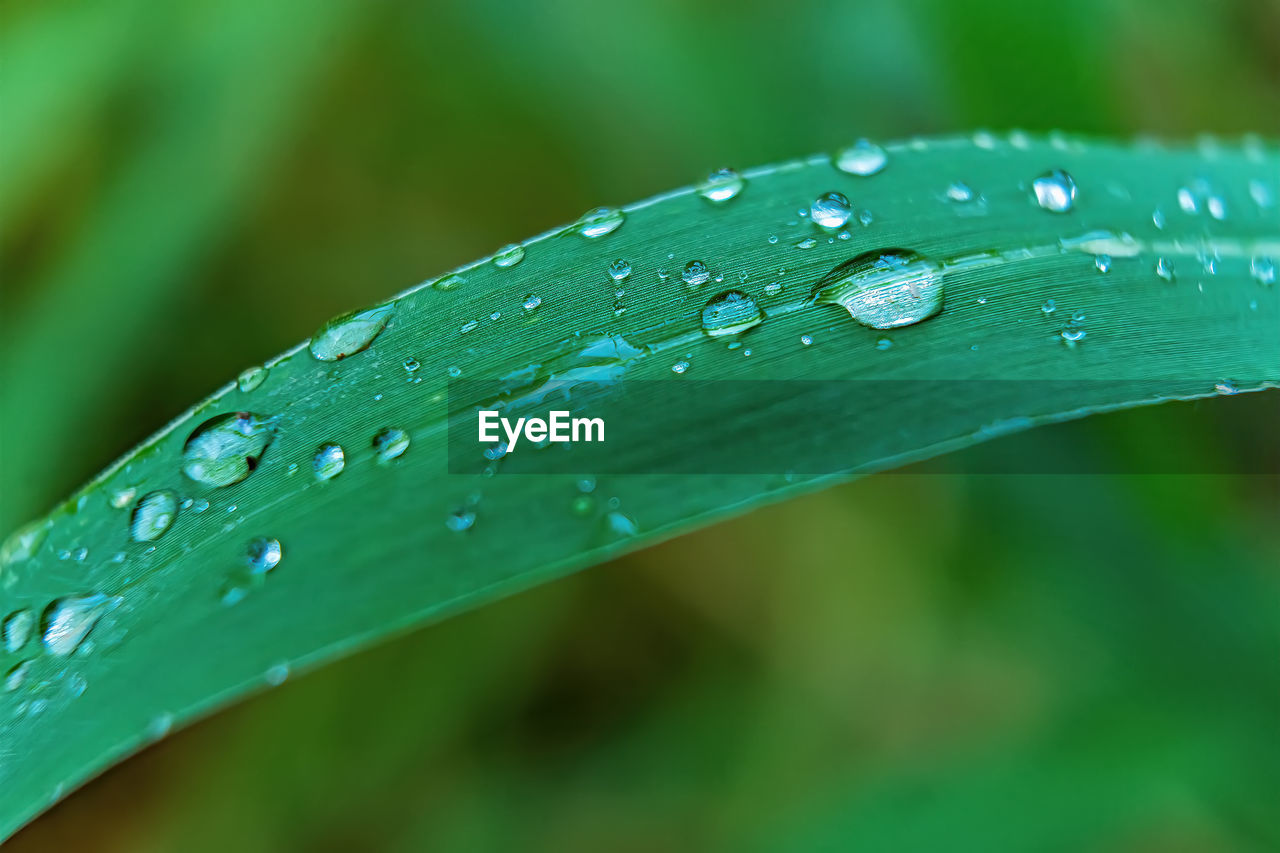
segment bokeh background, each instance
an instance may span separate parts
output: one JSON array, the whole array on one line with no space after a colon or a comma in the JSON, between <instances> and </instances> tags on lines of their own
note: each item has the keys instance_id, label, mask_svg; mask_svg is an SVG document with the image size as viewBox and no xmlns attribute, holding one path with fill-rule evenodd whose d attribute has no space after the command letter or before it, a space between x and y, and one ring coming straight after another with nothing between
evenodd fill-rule
<instances>
[{"instance_id":1,"label":"bokeh background","mask_svg":"<svg viewBox=\"0 0 1280 853\"><path fill-rule=\"evenodd\" d=\"M16 850L643 850L741 848L1133 850L1256 850L1280 848L1280 543L1277 482L1273 475L984 476L886 474L766 509L414 633L319 670L173 735L73 794L10 842ZM691 182L723 163L745 167L871 138L986 128L1064 129L1110 136L1280 133L1280 5L1273 0L878 0L844 3L345 0L10 0L0 16L0 528L34 517L200 396L311 333L322 321L606 204L621 204ZM1128 452L1155 445L1213 460L1192 470L1275 470L1267 407L1243 399L1203 403L1191 434L1160 409L1082 423L1090 444Z\"/></svg>"}]
</instances>

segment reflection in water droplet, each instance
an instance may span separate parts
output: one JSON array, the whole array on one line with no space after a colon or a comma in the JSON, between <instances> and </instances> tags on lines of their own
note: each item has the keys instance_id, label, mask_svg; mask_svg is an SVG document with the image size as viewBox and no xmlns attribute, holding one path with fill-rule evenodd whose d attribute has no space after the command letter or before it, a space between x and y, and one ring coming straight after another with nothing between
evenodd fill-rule
<instances>
[{"instance_id":1,"label":"reflection in water droplet","mask_svg":"<svg viewBox=\"0 0 1280 853\"><path fill-rule=\"evenodd\" d=\"M403 455L410 445L410 436L405 430L393 427L387 427L378 432L373 439L373 447L378 461L384 463L391 461Z\"/></svg>"},{"instance_id":2,"label":"reflection in water droplet","mask_svg":"<svg viewBox=\"0 0 1280 853\"><path fill-rule=\"evenodd\" d=\"M264 574L275 568L280 562L282 558L282 546L278 539L263 537L258 537L251 541L246 550L246 560L251 574Z\"/></svg>"},{"instance_id":3,"label":"reflection in water droplet","mask_svg":"<svg viewBox=\"0 0 1280 853\"><path fill-rule=\"evenodd\" d=\"M625 215L621 210L599 206L583 215L575 224L575 228L580 235L589 239L595 239L609 234L616 230L624 223Z\"/></svg>"},{"instance_id":4,"label":"reflection in water droplet","mask_svg":"<svg viewBox=\"0 0 1280 853\"><path fill-rule=\"evenodd\" d=\"M178 514L177 495L169 490L157 490L144 495L138 502L133 511L130 524L130 535L133 540L139 542L158 540L170 527Z\"/></svg>"},{"instance_id":5,"label":"reflection in water droplet","mask_svg":"<svg viewBox=\"0 0 1280 853\"><path fill-rule=\"evenodd\" d=\"M1033 182L1034 193L1038 204L1041 208L1051 212L1062 213L1070 211L1073 207L1077 192L1075 181L1069 174L1060 169L1055 169L1036 178Z\"/></svg>"},{"instance_id":6,"label":"reflection in water droplet","mask_svg":"<svg viewBox=\"0 0 1280 853\"><path fill-rule=\"evenodd\" d=\"M324 443L319 446L313 458L313 469L318 480L325 481L329 480L341 473L345 466L345 455L342 447L335 443Z\"/></svg>"},{"instance_id":7,"label":"reflection in water droplet","mask_svg":"<svg viewBox=\"0 0 1280 853\"><path fill-rule=\"evenodd\" d=\"M701 314L702 329L708 335L714 337L739 334L760 324L763 319L760 309L751 297L738 290L730 290L712 297L706 304Z\"/></svg>"},{"instance_id":8,"label":"reflection in water droplet","mask_svg":"<svg viewBox=\"0 0 1280 853\"><path fill-rule=\"evenodd\" d=\"M848 198L839 192L826 192L814 200L810 207L810 215L813 222L821 228L829 230L837 230L845 226L852 214L852 207Z\"/></svg>"},{"instance_id":9,"label":"reflection in water droplet","mask_svg":"<svg viewBox=\"0 0 1280 853\"><path fill-rule=\"evenodd\" d=\"M86 595L70 596L58 599L51 603L43 614L42 642L49 653L61 657L69 656L78 648L103 615L119 604L120 599L97 593Z\"/></svg>"},{"instance_id":10,"label":"reflection in water droplet","mask_svg":"<svg viewBox=\"0 0 1280 853\"><path fill-rule=\"evenodd\" d=\"M433 282L431 286L436 290L447 291L455 289L466 283L466 279L462 276L457 274L449 274Z\"/></svg>"},{"instance_id":11,"label":"reflection in water droplet","mask_svg":"<svg viewBox=\"0 0 1280 853\"><path fill-rule=\"evenodd\" d=\"M710 279L710 273L708 268L704 262L700 260L692 260L687 263L682 273L682 279L691 287L696 287L700 286Z\"/></svg>"},{"instance_id":12,"label":"reflection in water droplet","mask_svg":"<svg viewBox=\"0 0 1280 853\"><path fill-rule=\"evenodd\" d=\"M813 301L820 304L835 304L844 307L856 321L873 328L894 328L918 323L941 312L944 301L941 266L910 249L891 248L864 253L838 265L815 285L812 294Z\"/></svg>"},{"instance_id":13,"label":"reflection in water droplet","mask_svg":"<svg viewBox=\"0 0 1280 853\"><path fill-rule=\"evenodd\" d=\"M608 270L610 277L615 281L621 281L629 277L632 271L632 266L630 262L624 259L619 258L611 263Z\"/></svg>"},{"instance_id":14,"label":"reflection in water droplet","mask_svg":"<svg viewBox=\"0 0 1280 853\"><path fill-rule=\"evenodd\" d=\"M736 197L741 191L745 184L745 180L741 175L731 168L722 168L712 172L698 187L697 191L703 198L716 203L726 202Z\"/></svg>"},{"instance_id":15,"label":"reflection in water droplet","mask_svg":"<svg viewBox=\"0 0 1280 853\"><path fill-rule=\"evenodd\" d=\"M10 653L17 652L26 644L31 635L36 619L35 612L30 608L23 608L10 613L5 619L3 625L3 642L5 650Z\"/></svg>"},{"instance_id":16,"label":"reflection in water droplet","mask_svg":"<svg viewBox=\"0 0 1280 853\"><path fill-rule=\"evenodd\" d=\"M520 263L525 258L525 249L520 244L509 244L498 251L492 259L492 263L499 268L510 268Z\"/></svg>"},{"instance_id":17,"label":"reflection in water droplet","mask_svg":"<svg viewBox=\"0 0 1280 853\"><path fill-rule=\"evenodd\" d=\"M330 321L314 334L308 348L315 359L322 361L336 361L358 353L367 348L386 326L395 311L390 304L339 316Z\"/></svg>"},{"instance_id":18,"label":"reflection in water droplet","mask_svg":"<svg viewBox=\"0 0 1280 853\"><path fill-rule=\"evenodd\" d=\"M883 148L865 139L860 139L854 145L844 149L838 153L835 162L836 167L845 173L861 176L869 176L880 172L887 164L887 155Z\"/></svg>"},{"instance_id":19,"label":"reflection in water droplet","mask_svg":"<svg viewBox=\"0 0 1280 853\"><path fill-rule=\"evenodd\" d=\"M237 385L240 391L245 393L253 391L262 385L268 375L268 371L264 367L258 366L253 366L242 371L239 375L237 381Z\"/></svg>"},{"instance_id":20,"label":"reflection in water droplet","mask_svg":"<svg viewBox=\"0 0 1280 853\"><path fill-rule=\"evenodd\" d=\"M213 417L199 425L185 442L183 453L183 471L191 479L208 486L221 487L232 485L245 479L257 468L258 462L274 435L272 420L247 411Z\"/></svg>"},{"instance_id":21,"label":"reflection in water droplet","mask_svg":"<svg viewBox=\"0 0 1280 853\"><path fill-rule=\"evenodd\" d=\"M1107 254L1100 254L1095 257L1095 266L1099 272L1105 274L1110 271L1112 264L1112 257Z\"/></svg>"}]
</instances>

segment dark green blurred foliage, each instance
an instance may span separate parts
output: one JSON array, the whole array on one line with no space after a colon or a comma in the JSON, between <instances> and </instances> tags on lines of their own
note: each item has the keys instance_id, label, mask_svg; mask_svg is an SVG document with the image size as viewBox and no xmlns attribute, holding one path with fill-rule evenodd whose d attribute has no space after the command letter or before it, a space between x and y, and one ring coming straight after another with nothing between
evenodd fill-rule
<instances>
[{"instance_id":1,"label":"dark green blurred foliage","mask_svg":"<svg viewBox=\"0 0 1280 853\"><path fill-rule=\"evenodd\" d=\"M769 509L438 626L313 673L173 737L93 783L19 835L13 849L213 850L490 848L559 850L825 846L870 849L1248 850L1280 846L1273 791L1280 790L1280 544L1275 477L990 477L887 475ZM723 162L746 167L870 137L1018 126L1117 135L1280 134L1279 6L1267 0L1076 3L922 0L841 4L411 3L109 0L0 6L0 525L7 529L49 507L122 451L236 372L301 340L325 319L605 204L624 203L692 181ZM1242 406L1204 435L1164 430L1160 410L1088 424L1092 439L1125 453L1159 441L1189 453L1265 459L1268 430Z\"/></svg>"}]
</instances>

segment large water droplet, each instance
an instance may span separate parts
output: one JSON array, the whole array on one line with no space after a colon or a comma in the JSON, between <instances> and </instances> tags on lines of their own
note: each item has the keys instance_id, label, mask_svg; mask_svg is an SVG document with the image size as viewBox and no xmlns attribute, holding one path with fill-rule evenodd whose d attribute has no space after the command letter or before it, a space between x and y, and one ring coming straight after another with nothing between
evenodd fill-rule
<instances>
[{"instance_id":1,"label":"large water droplet","mask_svg":"<svg viewBox=\"0 0 1280 853\"><path fill-rule=\"evenodd\" d=\"M309 345L310 353L319 361L336 361L358 353L367 348L385 327L394 313L393 307L389 304L342 315L331 320L313 335Z\"/></svg>"},{"instance_id":2,"label":"large water droplet","mask_svg":"<svg viewBox=\"0 0 1280 853\"><path fill-rule=\"evenodd\" d=\"M763 319L760 309L752 298L741 291L731 290L719 294L708 301L702 312L702 328L705 333L714 337L739 334L761 323Z\"/></svg>"},{"instance_id":3,"label":"large water droplet","mask_svg":"<svg viewBox=\"0 0 1280 853\"><path fill-rule=\"evenodd\" d=\"M381 429L373 438L373 448L379 462L385 463L400 457L408 448L410 444L410 436L405 430L393 427Z\"/></svg>"},{"instance_id":4,"label":"large water droplet","mask_svg":"<svg viewBox=\"0 0 1280 853\"><path fill-rule=\"evenodd\" d=\"M598 207L584 214L577 222L574 227L580 235L589 239L595 239L609 234L618 229L624 223L625 215L621 210L605 207Z\"/></svg>"},{"instance_id":5,"label":"large water droplet","mask_svg":"<svg viewBox=\"0 0 1280 853\"><path fill-rule=\"evenodd\" d=\"M271 420L249 412L239 412L210 418L196 428L187 440L183 452L183 469L186 475L197 482L214 487L224 487L240 482L256 469L257 463L274 436L274 427Z\"/></svg>"},{"instance_id":6,"label":"large water droplet","mask_svg":"<svg viewBox=\"0 0 1280 853\"><path fill-rule=\"evenodd\" d=\"M240 391L245 393L250 392L260 387L268 376L268 372L266 368L259 366L253 366L242 371L239 375L237 381L237 385Z\"/></svg>"},{"instance_id":7,"label":"large water droplet","mask_svg":"<svg viewBox=\"0 0 1280 853\"><path fill-rule=\"evenodd\" d=\"M710 279L710 271L704 262L700 260L691 260L686 265L682 273L682 279L691 287L699 287Z\"/></svg>"},{"instance_id":8,"label":"large water droplet","mask_svg":"<svg viewBox=\"0 0 1280 853\"><path fill-rule=\"evenodd\" d=\"M28 607L10 613L5 619L3 625L3 641L5 650L10 653L18 652L30 638L36 619L34 611Z\"/></svg>"},{"instance_id":9,"label":"large water droplet","mask_svg":"<svg viewBox=\"0 0 1280 853\"><path fill-rule=\"evenodd\" d=\"M130 520L130 533L132 540L140 542L157 540L170 528L178 513L178 497L172 490L157 490L144 495L135 506Z\"/></svg>"},{"instance_id":10,"label":"large water droplet","mask_svg":"<svg viewBox=\"0 0 1280 853\"><path fill-rule=\"evenodd\" d=\"M514 266L521 262L525 256L525 251L524 247L518 244L509 244L498 251L492 259L492 263L499 268L509 268Z\"/></svg>"},{"instance_id":11,"label":"large water droplet","mask_svg":"<svg viewBox=\"0 0 1280 853\"><path fill-rule=\"evenodd\" d=\"M1036 200L1041 208L1056 213L1065 213L1072 209L1077 193L1075 181L1068 173L1060 169L1055 169L1036 178L1032 183Z\"/></svg>"},{"instance_id":12,"label":"large water droplet","mask_svg":"<svg viewBox=\"0 0 1280 853\"><path fill-rule=\"evenodd\" d=\"M313 469L318 480L325 481L329 480L341 473L345 466L345 455L342 447L335 443L324 443L318 447L313 459Z\"/></svg>"},{"instance_id":13,"label":"large water droplet","mask_svg":"<svg viewBox=\"0 0 1280 853\"><path fill-rule=\"evenodd\" d=\"M884 149L866 139L860 139L854 145L840 151L837 155L835 162L836 167L845 173L861 176L868 176L876 174L887 165L887 155Z\"/></svg>"},{"instance_id":14,"label":"large water droplet","mask_svg":"<svg viewBox=\"0 0 1280 853\"><path fill-rule=\"evenodd\" d=\"M62 657L70 655L77 649L104 614L119 604L120 599L109 597L100 593L86 595L70 596L56 600L49 605L43 616L42 642L50 654Z\"/></svg>"},{"instance_id":15,"label":"large water droplet","mask_svg":"<svg viewBox=\"0 0 1280 853\"><path fill-rule=\"evenodd\" d=\"M624 259L616 259L609 267L608 271L611 278L615 281L621 281L629 277L632 271L632 266L630 262Z\"/></svg>"},{"instance_id":16,"label":"large water droplet","mask_svg":"<svg viewBox=\"0 0 1280 853\"><path fill-rule=\"evenodd\" d=\"M872 328L886 329L915 324L935 315L942 310L944 299L941 266L910 249L891 248L864 253L837 266L815 285L812 295L814 303L841 305L855 320Z\"/></svg>"},{"instance_id":17,"label":"large water droplet","mask_svg":"<svg viewBox=\"0 0 1280 853\"><path fill-rule=\"evenodd\" d=\"M275 568L280 562L282 558L282 546L278 539L263 537L258 537L251 541L246 550L246 560L251 574L264 574Z\"/></svg>"},{"instance_id":18,"label":"large water droplet","mask_svg":"<svg viewBox=\"0 0 1280 853\"><path fill-rule=\"evenodd\" d=\"M745 185L745 180L737 171L726 167L712 172L697 188L700 195L707 200L717 203L729 201L738 195Z\"/></svg>"},{"instance_id":19,"label":"large water droplet","mask_svg":"<svg viewBox=\"0 0 1280 853\"><path fill-rule=\"evenodd\" d=\"M457 288L466 283L466 279L462 276L457 274L449 274L433 282L430 286L436 290L445 291L449 291Z\"/></svg>"},{"instance_id":20,"label":"large water droplet","mask_svg":"<svg viewBox=\"0 0 1280 853\"><path fill-rule=\"evenodd\" d=\"M822 194L811 204L810 213L812 221L820 227L829 230L837 230L843 227L849 220L852 214L852 209L849 199L842 194L834 191Z\"/></svg>"}]
</instances>

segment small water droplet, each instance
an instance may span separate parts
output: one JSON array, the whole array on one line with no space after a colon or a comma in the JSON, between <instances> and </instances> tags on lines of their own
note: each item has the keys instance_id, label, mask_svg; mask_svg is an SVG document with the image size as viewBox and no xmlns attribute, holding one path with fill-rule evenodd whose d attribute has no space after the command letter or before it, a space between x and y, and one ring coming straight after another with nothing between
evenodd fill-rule
<instances>
[{"instance_id":1,"label":"small water droplet","mask_svg":"<svg viewBox=\"0 0 1280 853\"><path fill-rule=\"evenodd\" d=\"M68 596L53 601L45 610L42 621L42 641L48 652L56 656L65 657L73 653L81 644L103 615L119 604L120 599L109 597L100 593L84 595Z\"/></svg>"},{"instance_id":2,"label":"small water droplet","mask_svg":"<svg viewBox=\"0 0 1280 853\"><path fill-rule=\"evenodd\" d=\"M946 193L947 198L952 201L962 203L971 201L975 195L974 190L968 185L962 182L953 182L948 187Z\"/></svg>"},{"instance_id":3,"label":"small water droplet","mask_svg":"<svg viewBox=\"0 0 1280 853\"><path fill-rule=\"evenodd\" d=\"M1260 284L1269 285L1276 281L1276 263L1271 257L1259 255L1251 258L1251 274Z\"/></svg>"},{"instance_id":4,"label":"small water droplet","mask_svg":"<svg viewBox=\"0 0 1280 853\"><path fill-rule=\"evenodd\" d=\"M856 321L873 328L894 328L918 323L941 312L944 300L941 266L910 249L890 248L861 254L835 267L815 285L811 297L815 303L841 305Z\"/></svg>"},{"instance_id":5,"label":"small water droplet","mask_svg":"<svg viewBox=\"0 0 1280 853\"><path fill-rule=\"evenodd\" d=\"M246 369L240 373L237 379L237 385L240 391L247 393L252 391L261 386L268 376L268 370L260 366L254 366Z\"/></svg>"},{"instance_id":6,"label":"small water droplet","mask_svg":"<svg viewBox=\"0 0 1280 853\"><path fill-rule=\"evenodd\" d=\"M1239 393L1239 389L1235 382L1228 380L1223 380L1215 383L1215 390L1219 395L1228 396L1234 395Z\"/></svg>"},{"instance_id":7,"label":"small water droplet","mask_svg":"<svg viewBox=\"0 0 1280 853\"><path fill-rule=\"evenodd\" d=\"M1034 194L1037 202L1041 208L1051 212L1064 213L1072 209L1077 193L1077 189L1074 179L1066 172L1060 169L1055 169L1036 178L1033 183Z\"/></svg>"},{"instance_id":8,"label":"small water droplet","mask_svg":"<svg viewBox=\"0 0 1280 853\"><path fill-rule=\"evenodd\" d=\"M348 313L332 319L313 335L308 347L313 357L321 361L337 361L365 350L382 331L394 313L393 307L388 304L365 310Z\"/></svg>"},{"instance_id":9,"label":"small water droplet","mask_svg":"<svg viewBox=\"0 0 1280 853\"><path fill-rule=\"evenodd\" d=\"M1046 315L1050 315L1056 311L1056 301L1051 298L1045 301L1041 307L1041 311Z\"/></svg>"},{"instance_id":10,"label":"small water droplet","mask_svg":"<svg viewBox=\"0 0 1280 853\"><path fill-rule=\"evenodd\" d=\"M137 493L136 487L129 487L114 491L109 501L113 507L118 509L122 509L129 506L133 503Z\"/></svg>"},{"instance_id":11,"label":"small water droplet","mask_svg":"<svg viewBox=\"0 0 1280 853\"><path fill-rule=\"evenodd\" d=\"M795 244L795 247L801 249L810 249L817 245L818 241L813 237L803 239Z\"/></svg>"},{"instance_id":12,"label":"small water droplet","mask_svg":"<svg viewBox=\"0 0 1280 853\"><path fill-rule=\"evenodd\" d=\"M1211 218L1218 221L1224 221L1227 215L1225 202L1223 198L1214 194L1206 199L1206 208Z\"/></svg>"},{"instance_id":13,"label":"small water droplet","mask_svg":"<svg viewBox=\"0 0 1280 853\"><path fill-rule=\"evenodd\" d=\"M672 372L679 374L684 374L691 364L686 360L681 360L673 364L671 368Z\"/></svg>"},{"instance_id":14,"label":"small water droplet","mask_svg":"<svg viewBox=\"0 0 1280 853\"><path fill-rule=\"evenodd\" d=\"M177 495L171 490L157 490L144 495L138 502L133 511L130 523L130 535L133 540L139 542L158 540L170 527L178 515Z\"/></svg>"},{"instance_id":15,"label":"small water droplet","mask_svg":"<svg viewBox=\"0 0 1280 853\"><path fill-rule=\"evenodd\" d=\"M393 427L388 427L379 431L373 438L373 448L379 462L386 463L403 455L410 445L410 436L405 430Z\"/></svg>"},{"instance_id":16,"label":"small water droplet","mask_svg":"<svg viewBox=\"0 0 1280 853\"><path fill-rule=\"evenodd\" d=\"M860 224L865 227L871 225L874 220L872 212L868 209L864 209L859 212L858 219Z\"/></svg>"},{"instance_id":17,"label":"small water droplet","mask_svg":"<svg viewBox=\"0 0 1280 853\"><path fill-rule=\"evenodd\" d=\"M1100 254L1095 256L1095 268L1101 273L1105 274L1110 271L1112 264L1112 257L1108 254Z\"/></svg>"},{"instance_id":18,"label":"small water droplet","mask_svg":"<svg viewBox=\"0 0 1280 853\"><path fill-rule=\"evenodd\" d=\"M335 443L324 443L319 446L313 458L313 468L316 478L321 481L326 481L335 477L343 471L345 466L345 454L342 447Z\"/></svg>"},{"instance_id":19,"label":"small water droplet","mask_svg":"<svg viewBox=\"0 0 1280 853\"><path fill-rule=\"evenodd\" d=\"M1154 227L1159 230L1164 230L1166 223L1166 217L1162 210L1158 208L1153 211L1152 220Z\"/></svg>"},{"instance_id":20,"label":"small water droplet","mask_svg":"<svg viewBox=\"0 0 1280 853\"><path fill-rule=\"evenodd\" d=\"M185 442L183 453L183 472L193 480L212 487L225 487L242 481L256 469L262 455L274 436L273 420L248 412L237 412L211 418L197 427Z\"/></svg>"},{"instance_id":21,"label":"small water droplet","mask_svg":"<svg viewBox=\"0 0 1280 853\"><path fill-rule=\"evenodd\" d=\"M632 265L628 260L619 258L611 263L608 270L610 277L615 281L620 281L624 280L630 276L632 271Z\"/></svg>"},{"instance_id":22,"label":"small water droplet","mask_svg":"<svg viewBox=\"0 0 1280 853\"><path fill-rule=\"evenodd\" d=\"M1275 200L1273 193L1263 181L1256 179L1249 180L1249 193L1251 198L1259 209L1266 209L1272 206Z\"/></svg>"},{"instance_id":23,"label":"small water droplet","mask_svg":"<svg viewBox=\"0 0 1280 853\"><path fill-rule=\"evenodd\" d=\"M455 511L448 516L446 520L446 527L453 532L463 532L472 528L476 519L476 513L469 509L462 508Z\"/></svg>"},{"instance_id":24,"label":"small water droplet","mask_svg":"<svg viewBox=\"0 0 1280 853\"><path fill-rule=\"evenodd\" d=\"M859 176L871 176L883 170L887 164L888 157L884 149L866 139L859 139L855 144L838 152L835 162L836 167L843 172Z\"/></svg>"},{"instance_id":25,"label":"small water droplet","mask_svg":"<svg viewBox=\"0 0 1280 853\"><path fill-rule=\"evenodd\" d=\"M715 203L723 203L735 198L742 190L746 182L744 178L736 171L726 167L711 172L708 176L697 188L698 193L704 198Z\"/></svg>"},{"instance_id":26,"label":"small water droplet","mask_svg":"<svg viewBox=\"0 0 1280 853\"><path fill-rule=\"evenodd\" d=\"M210 504L206 499L201 498L193 500L192 511L195 514L199 514L207 510Z\"/></svg>"},{"instance_id":27,"label":"small water droplet","mask_svg":"<svg viewBox=\"0 0 1280 853\"><path fill-rule=\"evenodd\" d=\"M714 296L706 303L701 316L702 329L708 335L714 337L739 334L761 323L763 318L759 308L751 297L738 290L729 290Z\"/></svg>"},{"instance_id":28,"label":"small water droplet","mask_svg":"<svg viewBox=\"0 0 1280 853\"><path fill-rule=\"evenodd\" d=\"M584 214L579 219L574 227L581 236L590 239L598 238L609 234L618 229L624 223L625 215L621 210L605 207L598 207Z\"/></svg>"},{"instance_id":29,"label":"small water droplet","mask_svg":"<svg viewBox=\"0 0 1280 853\"><path fill-rule=\"evenodd\" d=\"M408 357L403 361L403 367L407 374L412 374L416 372L420 369L420 363L416 358Z\"/></svg>"},{"instance_id":30,"label":"small water droplet","mask_svg":"<svg viewBox=\"0 0 1280 853\"><path fill-rule=\"evenodd\" d=\"M282 545L277 539L265 537L259 537L252 540L247 547L245 557L251 574L264 574L272 570L282 561Z\"/></svg>"},{"instance_id":31,"label":"small water droplet","mask_svg":"<svg viewBox=\"0 0 1280 853\"><path fill-rule=\"evenodd\" d=\"M818 196L810 206L810 213L812 221L821 228L834 231L844 227L852 215L852 207L848 198L839 192L830 191Z\"/></svg>"},{"instance_id":32,"label":"small water droplet","mask_svg":"<svg viewBox=\"0 0 1280 853\"><path fill-rule=\"evenodd\" d=\"M538 308L542 303L541 297L531 294L526 297L522 305L523 310L527 312L532 312Z\"/></svg>"},{"instance_id":33,"label":"small water droplet","mask_svg":"<svg viewBox=\"0 0 1280 853\"><path fill-rule=\"evenodd\" d=\"M1174 268L1172 262L1166 258L1160 256L1155 265L1155 272L1158 277L1168 282L1173 282L1175 278Z\"/></svg>"},{"instance_id":34,"label":"small water droplet","mask_svg":"<svg viewBox=\"0 0 1280 853\"><path fill-rule=\"evenodd\" d=\"M604 520L608 531L614 538L629 538L638 535L638 529L634 520L619 511L612 511L607 514Z\"/></svg>"},{"instance_id":35,"label":"small water droplet","mask_svg":"<svg viewBox=\"0 0 1280 853\"><path fill-rule=\"evenodd\" d=\"M1086 332L1083 328L1069 326L1061 331L1061 337L1065 343L1069 345L1073 344L1085 338Z\"/></svg>"},{"instance_id":36,"label":"small water droplet","mask_svg":"<svg viewBox=\"0 0 1280 853\"><path fill-rule=\"evenodd\" d=\"M13 692L22 686L30 669L33 664L33 660L30 659L19 662L8 670L5 676L4 683L4 690L7 692Z\"/></svg>"},{"instance_id":37,"label":"small water droplet","mask_svg":"<svg viewBox=\"0 0 1280 853\"><path fill-rule=\"evenodd\" d=\"M704 262L700 260L691 260L686 265L682 273L682 279L691 287L696 287L700 286L710 279L710 273L708 268Z\"/></svg>"},{"instance_id":38,"label":"small water droplet","mask_svg":"<svg viewBox=\"0 0 1280 853\"><path fill-rule=\"evenodd\" d=\"M1189 187L1184 186L1177 189L1176 196L1177 202L1181 210L1185 213L1191 215L1199 214L1199 202L1195 195Z\"/></svg>"},{"instance_id":39,"label":"small water droplet","mask_svg":"<svg viewBox=\"0 0 1280 853\"><path fill-rule=\"evenodd\" d=\"M5 619L3 625L3 641L5 650L10 653L14 653L20 650L29 640L37 617L31 608L23 608L10 613Z\"/></svg>"},{"instance_id":40,"label":"small water droplet","mask_svg":"<svg viewBox=\"0 0 1280 853\"><path fill-rule=\"evenodd\" d=\"M497 252L492 259L492 263L499 268L510 268L520 263L525 258L525 251L524 247L518 244L509 244Z\"/></svg>"},{"instance_id":41,"label":"small water droplet","mask_svg":"<svg viewBox=\"0 0 1280 853\"><path fill-rule=\"evenodd\" d=\"M432 288L442 291L448 291L456 289L466 283L466 279L462 276L457 274L452 274L442 277L431 284Z\"/></svg>"},{"instance_id":42,"label":"small water droplet","mask_svg":"<svg viewBox=\"0 0 1280 853\"><path fill-rule=\"evenodd\" d=\"M267 669L264 675L264 679L269 686L278 686L283 683L288 677L290 671L288 664L282 662L273 665Z\"/></svg>"},{"instance_id":43,"label":"small water droplet","mask_svg":"<svg viewBox=\"0 0 1280 853\"><path fill-rule=\"evenodd\" d=\"M809 346L813 344L813 339L809 334L805 334L800 337L800 342L805 346Z\"/></svg>"},{"instance_id":44,"label":"small water droplet","mask_svg":"<svg viewBox=\"0 0 1280 853\"><path fill-rule=\"evenodd\" d=\"M765 294L772 296L781 293L783 289L783 285L779 282L772 282L763 288Z\"/></svg>"},{"instance_id":45,"label":"small water droplet","mask_svg":"<svg viewBox=\"0 0 1280 853\"><path fill-rule=\"evenodd\" d=\"M174 721L174 714L167 712L162 712L153 717L148 723L146 729L147 737L152 740L158 740L166 736L171 729Z\"/></svg>"}]
</instances>

